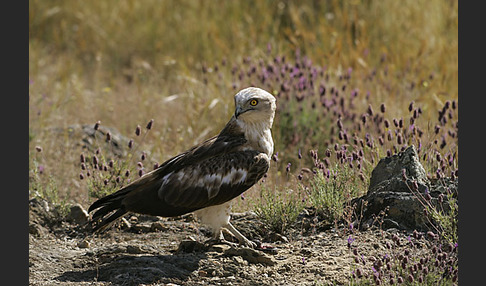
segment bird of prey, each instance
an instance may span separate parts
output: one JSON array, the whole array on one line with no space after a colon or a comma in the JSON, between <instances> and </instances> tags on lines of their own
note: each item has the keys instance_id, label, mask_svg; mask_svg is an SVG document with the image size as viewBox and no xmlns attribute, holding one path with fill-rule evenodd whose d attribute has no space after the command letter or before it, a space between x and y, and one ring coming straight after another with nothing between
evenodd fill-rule
<instances>
[{"instance_id":1,"label":"bird of prey","mask_svg":"<svg viewBox=\"0 0 486 286\"><path fill-rule=\"evenodd\" d=\"M117 191L94 202L89 208L89 212L95 211L90 222L94 231L105 229L117 219L129 212L165 217L173 217L193 212L201 223L208 225L214 233L213 239L217 241L225 241L222 231L223 227L236 237L241 244L252 247L257 246L240 233L230 222L231 201L247 190L260 180L268 170L274 146L271 131L276 109L276 98L266 91L255 87L249 87L240 91L234 96L235 106L235 113L219 134L166 161L157 168Z\"/></svg>"}]
</instances>

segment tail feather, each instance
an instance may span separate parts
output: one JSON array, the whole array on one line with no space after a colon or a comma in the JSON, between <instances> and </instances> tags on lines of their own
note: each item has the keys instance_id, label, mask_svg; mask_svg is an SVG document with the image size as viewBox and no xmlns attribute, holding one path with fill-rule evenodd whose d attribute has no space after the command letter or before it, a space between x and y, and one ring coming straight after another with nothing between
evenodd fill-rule
<instances>
[{"instance_id":1,"label":"tail feather","mask_svg":"<svg viewBox=\"0 0 486 286\"><path fill-rule=\"evenodd\" d=\"M119 209L115 212L109 216L105 218L100 222L95 223L93 228L93 232L95 232L103 230L110 226L111 226L112 223L122 216L128 212L122 208L123 209Z\"/></svg>"},{"instance_id":2,"label":"tail feather","mask_svg":"<svg viewBox=\"0 0 486 286\"><path fill-rule=\"evenodd\" d=\"M91 205L88 210L88 212L90 212L101 207L114 204L121 208L121 202L125 197L131 190L132 189L126 188L125 188L99 199L93 203Z\"/></svg>"},{"instance_id":3,"label":"tail feather","mask_svg":"<svg viewBox=\"0 0 486 286\"><path fill-rule=\"evenodd\" d=\"M96 211L91 218L90 223L94 232L103 230L110 226L114 221L128 212L122 204L123 200L130 190L126 189L123 189L115 193L111 194L96 201L89 207L88 212Z\"/></svg>"}]
</instances>

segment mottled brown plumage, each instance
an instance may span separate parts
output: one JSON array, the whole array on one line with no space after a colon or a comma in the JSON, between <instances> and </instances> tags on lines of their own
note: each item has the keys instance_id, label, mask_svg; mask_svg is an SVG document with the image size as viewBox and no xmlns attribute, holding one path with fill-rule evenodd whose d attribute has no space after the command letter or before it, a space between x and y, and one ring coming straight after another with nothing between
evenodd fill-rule
<instances>
[{"instance_id":1,"label":"mottled brown plumage","mask_svg":"<svg viewBox=\"0 0 486 286\"><path fill-rule=\"evenodd\" d=\"M270 94L260 89L251 87L243 90L235 95L235 114L219 134L168 160L156 169L112 194L98 200L89 207L89 213L95 210L91 221L94 231L104 229L118 218L130 212L166 217L172 217L196 211L202 222L209 224L215 230L215 238L222 238L221 227L228 228L242 243L253 245L229 223L229 202L259 181L268 170L273 149L273 143L270 132L275 112L275 98Z\"/></svg>"}]
</instances>

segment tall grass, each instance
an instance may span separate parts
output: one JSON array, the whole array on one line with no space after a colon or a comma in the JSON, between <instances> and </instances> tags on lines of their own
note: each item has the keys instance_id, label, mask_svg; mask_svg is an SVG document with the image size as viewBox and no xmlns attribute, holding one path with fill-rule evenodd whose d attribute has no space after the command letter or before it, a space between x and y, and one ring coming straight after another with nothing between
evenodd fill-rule
<instances>
[{"instance_id":1,"label":"tall grass","mask_svg":"<svg viewBox=\"0 0 486 286\"><path fill-rule=\"evenodd\" d=\"M71 57L92 67L98 65L100 59L106 61L109 73L122 74L129 68L145 62L158 69L174 61L186 66L219 60L222 57L235 58L258 55L269 42L278 51L290 52L298 48L321 64L326 63L334 67L343 66L375 65L385 52L398 69L408 65L412 68L426 64L435 64L439 70L454 68L453 62L457 60L457 1L443 1L437 0L420 3L413 1L354 1L350 2L332 1L225 1L216 5L205 1L137 1L131 0L119 2L99 1L68 2L64 1L42 1L30 0L29 5L29 42L48 47L54 52L68 53ZM447 77L453 83L457 75L441 72L441 76Z\"/></svg>"}]
</instances>

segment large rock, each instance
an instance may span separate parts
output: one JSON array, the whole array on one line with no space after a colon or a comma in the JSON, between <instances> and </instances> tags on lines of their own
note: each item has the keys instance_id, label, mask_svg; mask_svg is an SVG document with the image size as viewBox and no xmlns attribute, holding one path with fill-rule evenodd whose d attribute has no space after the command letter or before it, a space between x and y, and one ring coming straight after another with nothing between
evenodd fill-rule
<instances>
[{"instance_id":1,"label":"large rock","mask_svg":"<svg viewBox=\"0 0 486 286\"><path fill-rule=\"evenodd\" d=\"M374 224L379 225L386 229L391 227L408 230L416 229L424 231L430 229L430 223L424 213L424 200L426 194L430 195L429 200L431 204L436 206L439 204L438 199L440 194L446 195L447 191L451 191L457 195L457 180L453 181L447 178L439 180L431 180L427 178L425 170L421 164L415 147L412 145L402 152L389 157L382 158L372 172L370 183L367 194L352 201L357 205L357 213L362 214L360 226L365 228ZM443 209L448 209L447 203L443 202Z\"/></svg>"},{"instance_id":2,"label":"large rock","mask_svg":"<svg viewBox=\"0 0 486 286\"><path fill-rule=\"evenodd\" d=\"M419 161L417 152L414 146L412 145L402 152L392 156L381 159L373 171L370 180L370 184L368 190L368 194L377 193L387 190L392 190L395 192L409 192L409 187L413 180L416 180L422 192L430 183L427 177L425 170ZM407 181L403 180L404 174L407 178Z\"/></svg>"}]
</instances>

